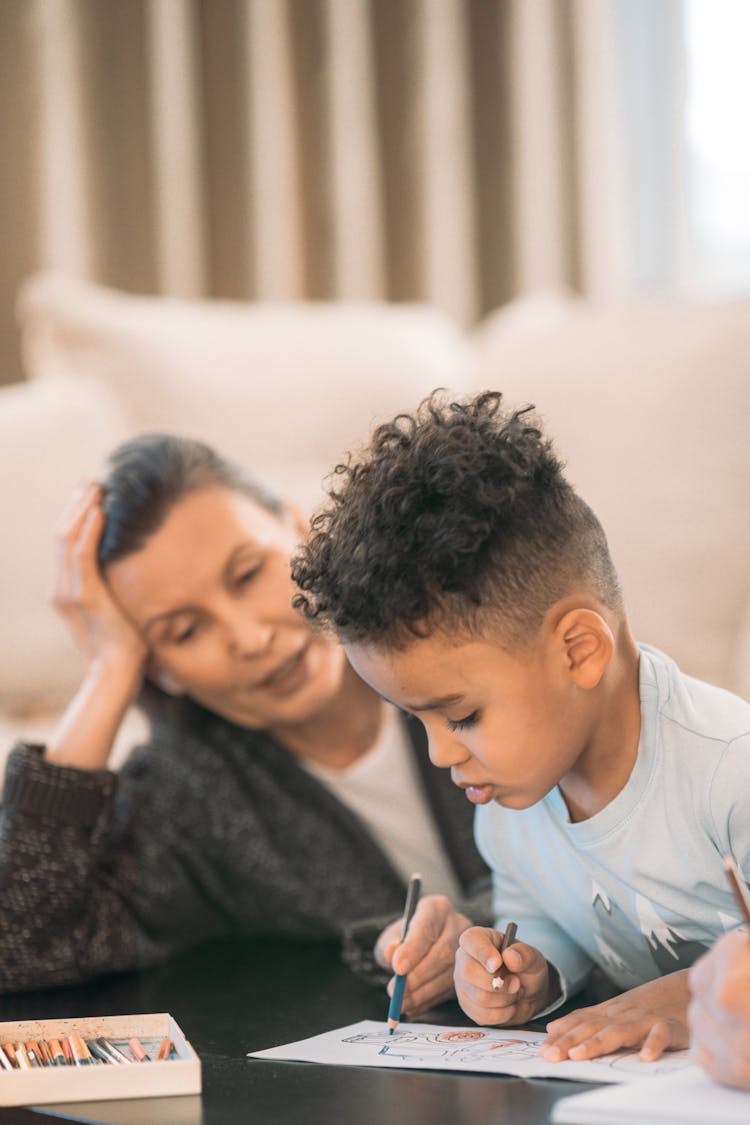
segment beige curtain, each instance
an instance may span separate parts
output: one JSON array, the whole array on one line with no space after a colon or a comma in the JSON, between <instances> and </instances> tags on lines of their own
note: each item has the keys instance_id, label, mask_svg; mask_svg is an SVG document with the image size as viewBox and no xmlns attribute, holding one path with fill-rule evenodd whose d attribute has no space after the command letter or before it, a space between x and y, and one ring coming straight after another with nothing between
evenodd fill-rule
<instances>
[{"instance_id":1,"label":"beige curtain","mask_svg":"<svg viewBox=\"0 0 750 1125\"><path fill-rule=\"evenodd\" d=\"M22 277L41 266L58 268L132 291L239 298L382 298L431 301L467 325L518 294L563 284L597 296L628 282L618 143L622 133L614 79L613 0L1 0L0 16L3 262L0 279L0 382L20 376L12 305Z\"/></svg>"}]
</instances>

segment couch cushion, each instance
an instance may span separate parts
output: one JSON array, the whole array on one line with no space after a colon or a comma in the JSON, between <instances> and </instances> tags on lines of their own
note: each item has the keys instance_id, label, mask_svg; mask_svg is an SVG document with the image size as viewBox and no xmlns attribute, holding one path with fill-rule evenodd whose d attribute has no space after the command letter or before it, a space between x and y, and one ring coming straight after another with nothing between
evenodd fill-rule
<instances>
[{"instance_id":1,"label":"couch cushion","mask_svg":"<svg viewBox=\"0 0 750 1125\"><path fill-rule=\"evenodd\" d=\"M469 385L472 355L462 331L447 316L427 306L386 304L380 302L336 303L195 301L135 296L54 274L41 274L26 283L18 304L23 346L28 375L88 374L117 389L125 398L137 429L161 428L199 435L275 483L298 491L295 498L317 503L319 480L354 442L366 438L373 420L390 416L442 384L460 391ZM315 490L307 489L299 481L315 477Z\"/></svg>"},{"instance_id":2,"label":"couch cushion","mask_svg":"<svg viewBox=\"0 0 750 1125\"><path fill-rule=\"evenodd\" d=\"M53 572L54 530L76 484L93 476L111 447L123 438L127 425L126 413L114 392L90 380L65 378L6 386L0 389L0 473L4 484L0 492L0 525L3 531L2 578L0 585L0 706L24 707L41 699L51 704L61 702L78 682L82 665L67 631L49 604Z\"/></svg>"},{"instance_id":3,"label":"couch cushion","mask_svg":"<svg viewBox=\"0 0 750 1125\"><path fill-rule=\"evenodd\" d=\"M750 592L750 439L750 302L702 303L683 300L595 306L578 299L548 297L515 303L486 320L474 333L478 356L477 385L505 390L511 402L534 402L568 467L570 478L602 519L623 584L636 637L666 649L688 671L735 689L748 687L737 661L739 617Z\"/></svg>"}]
</instances>

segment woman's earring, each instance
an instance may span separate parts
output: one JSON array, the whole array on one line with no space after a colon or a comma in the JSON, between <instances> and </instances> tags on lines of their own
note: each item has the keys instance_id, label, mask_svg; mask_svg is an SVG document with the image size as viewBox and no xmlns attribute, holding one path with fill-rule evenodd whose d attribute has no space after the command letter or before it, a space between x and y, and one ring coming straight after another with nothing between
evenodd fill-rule
<instances>
[{"instance_id":1,"label":"woman's earring","mask_svg":"<svg viewBox=\"0 0 750 1125\"><path fill-rule=\"evenodd\" d=\"M156 683L162 690L171 695L178 695L183 694L183 690L177 681L167 672L163 670L159 670L153 677Z\"/></svg>"}]
</instances>

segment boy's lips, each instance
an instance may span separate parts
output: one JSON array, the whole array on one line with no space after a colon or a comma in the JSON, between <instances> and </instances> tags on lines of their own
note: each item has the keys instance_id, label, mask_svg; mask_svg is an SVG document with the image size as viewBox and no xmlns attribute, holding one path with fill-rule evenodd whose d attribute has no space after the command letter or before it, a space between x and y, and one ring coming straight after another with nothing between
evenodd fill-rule
<instances>
[{"instance_id":1,"label":"boy's lips","mask_svg":"<svg viewBox=\"0 0 750 1125\"><path fill-rule=\"evenodd\" d=\"M495 787L488 784L478 786L472 785L465 787L465 792L468 800L475 805L483 805L488 803L493 799L495 792Z\"/></svg>"},{"instance_id":2,"label":"boy's lips","mask_svg":"<svg viewBox=\"0 0 750 1125\"><path fill-rule=\"evenodd\" d=\"M454 779L454 783L465 792L467 799L472 803L476 805L482 805L488 803L494 798L496 787L488 783L476 784Z\"/></svg>"}]
</instances>

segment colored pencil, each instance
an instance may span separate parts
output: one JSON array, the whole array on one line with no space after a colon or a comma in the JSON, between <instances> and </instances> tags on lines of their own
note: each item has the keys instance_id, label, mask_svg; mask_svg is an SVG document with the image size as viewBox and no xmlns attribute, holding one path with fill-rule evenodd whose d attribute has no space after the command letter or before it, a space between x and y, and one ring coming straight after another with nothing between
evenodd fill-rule
<instances>
[{"instance_id":1,"label":"colored pencil","mask_svg":"<svg viewBox=\"0 0 750 1125\"><path fill-rule=\"evenodd\" d=\"M137 1037L132 1037L129 1041L129 1046L136 1058L140 1062L150 1062L151 1058L145 1050Z\"/></svg>"},{"instance_id":2,"label":"colored pencil","mask_svg":"<svg viewBox=\"0 0 750 1125\"><path fill-rule=\"evenodd\" d=\"M97 1040L98 1045L108 1054L110 1055L111 1061L123 1064L132 1065L133 1061L110 1041L103 1037L99 1037Z\"/></svg>"},{"instance_id":3,"label":"colored pencil","mask_svg":"<svg viewBox=\"0 0 750 1125\"><path fill-rule=\"evenodd\" d=\"M517 927L515 923L509 922L506 927L499 951L502 953L516 940ZM503 967L502 965L497 975L493 977L492 984L493 991L502 989L507 971L503 973Z\"/></svg>"},{"instance_id":4,"label":"colored pencil","mask_svg":"<svg viewBox=\"0 0 750 1125\"><path fill-rule=\"evenodd\" d=\"M737 902L746 924L750 929L750 900L748 893L741 880L737 866L734 860L731 856L727 855L724 858L724 866L727 877Z\"/></svg>"},{"instance_id":5,"label":"colored pencil","mask_svg":"<svg viewBox=\"0 0 750 1125\"><path fill-rule=\"evenodd\" d=\"M88 1049L93 1058L97 1061L109 1065L114 1065L115 1061L100 1045L95 1039L87 1039L86 1044Z\"/></svg>"},{"instance_id":6,"label":"colored pencil","mask_svg":"<svg viewBox=\"0 0 750 1125\"><path fill-rule=\"evenodd\" d=\"M38 1043L35 1041L28 1041L25 1045L27 1055L32 1066L39 1067L44 1065L44 1061Z\"/></svg>"},{"instance_id":7,"label":"colored pencil","mask_svg":"<svg viewBox=\"0 0 750 1125\"><path fill-rule=\"evenodd\" d=\"M10 1059L4 1048L0 1045L0 1065L3 1068L1 1069L10 1070L14 1069L13 1064Z\"/></svg>"},{"instance_id":8,"label":"colored pencil","mask_svg":"<svg viewBox=\"0 0 750 1125\"><path fill-rule=\"evenodd\" d=\"M14 1044L10 1042L3 1044L3 1049L11 1064L14 1069L18 1069L19 1065Z\"/></svg>"},{"instance_id":9,"label":"colored pencil","mask_svg":"<svg viewBox=\"0 0 750 1125\"><path fill-rule=\"evenodd\" d=\"M56 1065L60 1066L67 1065L67 1060L60 1042L58 1039L51 1039L48 1044L48 1048L53 1059Z\"/></svg>"},{"instance_id":10,"label":"colored pencil","mask_svg":"<svg viewBox=\"0 0 750 1125\"><path fill-rule=\"evenodd\" d=\"M410 879L407 890L400 943L403 943L406 937L409 925L416 909L421 890L421 874L413 874ZM396 974L393 992L391 998L387 1018L389 1030L389 1036L393 1034L400 1020L402 1002L406 979L406 974Z\"/></svg>"},{"instance_id":11,"label":"colored pencil","mask_svg":"<svg viewBox=\"0 0 750 1125\"><path fill-rule=\"evenodd\" d=\"M56 1066L57 1062L54 1057L47 1041L39 1039L38 1044L42 1056L42 1060L45 1066Z\"/></svg>"},{"instance_id":12,"label":"colored pencil","mask_svg":"<svg viewBox=\"0 0 750 1125\"><path fill-rule=\"evenodd\" d=\"M157 1060L168 1060L173 1052L173 1044L169 1038L164 1038L161 1042L157 1054Z\"/></svg>"},{"instance_id":13,"label":"colored pencil","mask_svg":"<svg viewBox=\"0 0 750 1125\"><path fill-rule=\"evenodd\" d=\"M21 1042L15 1045L15 1053L18 1064L21 1069L32 1069L32 1064L27 1054L24 1046Z\"/></svg>"},{"instance_id":14,"label":"colored pencil","mask_svg":"<svg viewBox=\"0 0 750 1125\"><path fill-rule=\"evenodd\" d=\"M91 1065L93 1060L84 1040L80 1035L73 1033L67 1037L75 1064L76 1066Z\"/></svg>"}]
</instances>

